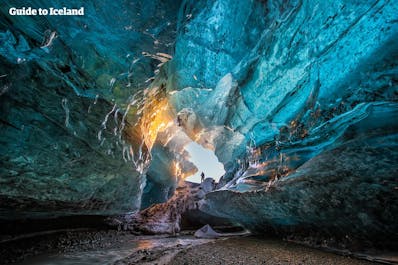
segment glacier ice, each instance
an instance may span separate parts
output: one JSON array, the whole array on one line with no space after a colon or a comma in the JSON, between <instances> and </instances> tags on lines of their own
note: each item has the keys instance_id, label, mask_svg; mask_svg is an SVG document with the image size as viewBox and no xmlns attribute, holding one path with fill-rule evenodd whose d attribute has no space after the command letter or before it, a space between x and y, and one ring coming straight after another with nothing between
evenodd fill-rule
<instances>
[{"instance_id":1,"label":"glacier ice","mask_svg":"<svg viewBox=\"0 0 398 265\"><path fill-rule=\"evenodd\" d=\"M144 169L146 157L139 130L133 128L135 120L126 117L129 111L123 112L129 107L136 106L134 95L143 91L147 86L146 80L153 77L158 61L143 54L172 53L179 1L111 1L85 2L74 0L67 3L74 6L84 5L87 16L8 16L8 8L17 3L3 0L0 5L0 140L2 146L0 150L0 214L1 218L49 217L76 214L119 214L139 209L145 183ZM49 0L45 1L28 1L31 6L60 6L63 1Z\"/></svg>"},{"instance_id":2,"label":"glacier ice","mask_svg":"<svg viewBox=\"0 0 398 265\"><path fill-rule=\"evenodd\" d=\"M202 210L214 215L231 218L258 232L269 230L302 232L316 230L322 235L334 234L343 238L345 233L358 240L384 241L383 236L396 242L396 236L390 231L397 231L395 180L398 170L396 161L397 105L397 74L398 44L396 37L398 30L397 16L398 6L394 1L369 1L355 2L333 1L268 1L259 6L256 0L239 9L237 19L230 20L229 12L242 3L233 4L231 9L220 12L225 1L214 1L205 7L191 3L182 17L194 14L182 24L177 38L175 59L168 66L175 75L173 89L178 89L170 97L177 111L190 107L204 128L195 141L213 149L228 171L223 179L224 187L208 195ZM241 38L231 44L226 36L235 36L248 26L239 19L243 16L261 13L265 16L250 26L257 36L242 44ZM236 47L245 52L228 58ZM216 53L212 48L215 42L222 48ZM254 21L246 16L248 25Z\"/></svg>"},{"instance_id":3,"label":"glacier ice","mask_svg":"<svg viewBox=\"0 0 398 265\"><path fill-rule=\"evenodd\" d=\"M0 194L2 201L23 208L15 212L34 212L67 214L88 212L106 214L130 211L169 199L180 181L197 171L184 147L193 141L213 151L226 170L216 191L208 193L201 205L202 211L238 222L256 232L269 231L318 234L376 242L397 241L397 169L398 23L398 4L394 1L330 1L308 0L272 1L237 1L229 0L185 1L99 1L85 5L88 16L64 20L60 17L7 17L5 11L9 4L1 4L0 31L0 91L2 160ZM4 215L9 215L10 209L3 203ZM121 8L126 12L108 13ZM50 0L46 2L56 5L60 1Z\"/></svg>"}]
</instances>

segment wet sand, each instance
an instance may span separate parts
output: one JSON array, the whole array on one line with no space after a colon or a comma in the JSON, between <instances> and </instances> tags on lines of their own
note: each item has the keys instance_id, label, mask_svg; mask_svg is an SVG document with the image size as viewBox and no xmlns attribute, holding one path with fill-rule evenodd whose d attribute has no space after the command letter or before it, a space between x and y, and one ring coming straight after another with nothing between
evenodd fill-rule
<instances>
[{"instance_id":1,"label":"wet sand","mask_svg":"<svg viewBox=\"0 0 398 265\"><path fill-rule=\"evenodd\" d=\"M230 265L238 264L247 265L267 264L290 265L307 265L316 264L324 265L333 264L345 265L364 264L380 264L372 262L335 254L311 248L291 242L286 242L279 239L268 239L245 236L214 239L196 239L190 233L177 236L138 236L123 232L111 231L88 232L76 231L63 234L55 234L32 238L30 244L25 238L22 242L18 240L0 252L0 263L13 263L23 260L19 265L74 265L78 264L85 265L97 264L120 265L144 264L149 265L196 265L211 265L215 264ZM384 264L394 264L396 255L389 257L393 262Z\"/></svg>"},{"instance_id":2,"label":"wet sand","mask_svg":"<svg viewBox=\"0 0 398 265\"><path fill-rule=\"evenodd\" d=\"M379 264L376 263L338 255L306 247L296 244L274 239L262 239L251 237L240 237L221 240L197 246L183 250L176 255L169 263L169 265L204 265L223 264L233 265L237 264L246 265L257 265L261 264L274 265L321 265L333 265L337 264L342 265L358 265Z\"/></svg>"}]
</instances>

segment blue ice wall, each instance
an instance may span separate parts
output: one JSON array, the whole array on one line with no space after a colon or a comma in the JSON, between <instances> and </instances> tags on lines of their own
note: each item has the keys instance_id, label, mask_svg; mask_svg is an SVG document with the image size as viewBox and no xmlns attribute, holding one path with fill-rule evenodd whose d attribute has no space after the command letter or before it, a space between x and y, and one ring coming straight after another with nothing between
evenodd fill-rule
<instances>
[{"instance_id":1,"label":"blue ice wall","mask_svg":"<svg viewBox=\"0 0 398 265\"><path fill-rule=\"evenodd\" d=\"M200 113L209 108L202 100L211 97L216 97L224 106L227 117L221 120L213 120L210 125L225 125L253 140L259 146L267 142L273 141L281 128L287 129L293 121L309 130L338 115L351 110L360 103L396 100L396 89L394 75L398 48L395 39L398 30L395 21L397 8L396 4L390 1L351 3L335 1L290 1L282 3L277 1L267 2L252 1L246 4L240 3L231 4L225 12L220 11L227 1L215 1L203 7L197 4L200 11L190 6L184 8L184 17L189 16L189 21L180 22L180 28L176 46L176 56L173 67L178 75L176 83L178 90L190 86L200 93L191 93L192 89L186 89L175 96L177 110L191 105ZM220 81L228 73L232 74L232 81L230 86ZM205 50L209 46L225 47L216 52ZM212 94L201 88L210 88L216 90ZM202 119L206 120L207 113L202 113ZM246 37L239 37L241 33Z\"/></svg>"},{"instance_id":2,"label":"blue ice wall","mask_svg":"<svg viewBox=\"0 0 398 265\"><path fill-rule=\"evenodd\" d=\"M175 57L177 81L179 87L193 86L214 87L222 76L230 72L243 57L254 47L264 28L267 28L267 14L260 1L250 1L246 2L229 0L219 1L214 1L210 3L203 1L189 1L184 1L180 9L178 28L178 36L176 40L176 51Z\"/></svg>"},{"instance_id":3,"label":"blue ice wall","mask_svg":"<svg viewBox=\"0 0 398 265\"><path fill-rule=\"evenodd\" d=\"M45 7L63 7L65 3L57 0L49 1L30 1L28 6L26 1L2 1L1 5L2 19L2 44L1 53L9 62L14 63L36 60L42 63L44 67L53 68L51 64L55 65L59 68L66 65L71 69L66 73L60 69L49 69L57 74L74 88L75 92L85 96L94 97L98 94L111 99L128 97L133 89L146 87L145 81L154 75L155 66L158 62L150 58L143 56L143 52L154 54L158 52L173 53L177 13L180 1L152 1L148 4L143 1L91 1L83 2L79 0L68 1L68 7L85 7L85 16L8 16L8 7L30 6L34 8Z\"/></svg>"},{"instance_id":4,"label":"blue ice wall","mask_svg":"<svg viewBox=\"0 0 398 265\"><path fill-rule=\"evenodd\" d=\"M179 1L48 1L0 1L0 141L2 146L0 150L0 218L43 217L76 214L118 214L138 209L141 204L141 197L145 180L133 163L129 151L131 144L135 148L141 144L137 130L127 123L122 131L123 112L132 95L148 86L147 79L151 78L159 62L144 54L173 53ZM63 7L85 7L85 16L8 16L8 7L30 6L34 8Z\"/></svg>"},{"instance_id":5,"label":"blue ice wall","mask_svg":"<svg viewBox=\"0 0 398 265\"><path fill-rule=\"evenodd\" d=\"M397 203L398 198L394 190L398 170L396 153L397 149L398 49L398 4L394 1L305 1L254 1L229 3L228 8L224 5L229 1L214 1L204 4L187 2L180 18L176 47L176 56L169 68L176 73L174 89L179 89L170 98L177 110L191 108L206 128L198 142L212 146L228 171L224 179L224 190L210 194L203 206L204 211L233 219L257 231L272 229L281 230L301 227L308 230L314 227L332 233L344 231L363 240L382 240L383 236L396 238ZM322 196L335 198L336 202L319 201Z\"/></svg>"}]
</instances>

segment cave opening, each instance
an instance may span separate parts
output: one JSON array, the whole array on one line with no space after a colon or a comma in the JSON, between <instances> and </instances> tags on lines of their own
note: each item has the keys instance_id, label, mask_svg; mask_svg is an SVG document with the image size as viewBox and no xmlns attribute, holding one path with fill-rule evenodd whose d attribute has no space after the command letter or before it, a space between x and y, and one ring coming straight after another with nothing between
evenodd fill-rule
<instances>
[{"instance_id":1,"label":"cave opening","mask_svg":"<svg viewBox=\"0 0 398 265\"><path fill-rule=\"evenodd\" d=\"M198 171L184 180L196 183L201 183L201 174L203 171L205 178L209 177L213 178L217 183L225 173L224 166L218 159L214 152L214 151L205 148L195 142L191 142L184 148L189 153L190 157L189 160L197 167Z\"/></svg>"}]
</instances>

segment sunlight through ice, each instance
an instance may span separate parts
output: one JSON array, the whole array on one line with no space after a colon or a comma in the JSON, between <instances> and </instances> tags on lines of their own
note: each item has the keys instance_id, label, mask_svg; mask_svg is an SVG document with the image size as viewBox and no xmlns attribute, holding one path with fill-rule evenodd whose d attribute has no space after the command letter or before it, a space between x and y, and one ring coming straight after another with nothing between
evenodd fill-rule
<instances>
[{"instance_id":1,"label":"sunlight through ice","mask_svg":"<svg viewBox=\"0 0 398 265\"><path fill-rule=\"evenodd\" d=\"M191 142L184 148L189 152L190 156L190 161L198 168L198 172L193 175L186 178L186 180L197 183L201 183L201 175L200 177L201 172L204 172L205 178L210 177L214 179L217 183L221 177L225 174L224 165L218 161L218 159L212 150L206 149L200 145L195 142Z\"/></svg>"}]
</instances>

